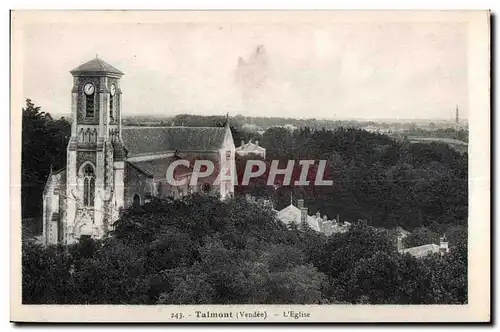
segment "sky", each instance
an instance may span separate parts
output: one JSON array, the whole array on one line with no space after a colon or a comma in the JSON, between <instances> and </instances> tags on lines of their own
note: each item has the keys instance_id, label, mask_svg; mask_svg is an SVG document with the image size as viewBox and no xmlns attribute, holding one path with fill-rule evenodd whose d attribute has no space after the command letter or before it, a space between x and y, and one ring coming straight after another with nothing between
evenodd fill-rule
<instances>
[{"instance_id":1,"label":"sky","mask_svg":"<svg viewBox=\"0 0 500 332\"><path fill-rule=\"evenodd\" d=\"M70 113L72 78L69 71L96 56L124 72L121 82L123 94L123 115L149 114L167 116L183 113L207 115L232 115L332 119L454 119L455 106L459 105L461 118L467 118L467 27L460 23L372 23L368 22L305 24L182 23L150 23L74 24L56 23L33 24L24 26L23 77L23 94L49 113Z\"/></svg>"}]
</instances>

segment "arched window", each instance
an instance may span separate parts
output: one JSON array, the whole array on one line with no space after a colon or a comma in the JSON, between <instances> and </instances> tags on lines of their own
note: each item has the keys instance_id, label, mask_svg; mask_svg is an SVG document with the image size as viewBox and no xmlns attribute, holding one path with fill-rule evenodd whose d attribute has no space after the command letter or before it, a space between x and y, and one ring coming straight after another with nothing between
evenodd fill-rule
<instances>
[{"instance_id":1,"label":"arched window","mask_svg":"<svg viewBox=\"0 0 500 332\"><path fill-rule=\"evenodd\" d=\"M89 118L93 118L94 116L94 101L95 93L90 93L92 94L86 94L86 117Z\"/></svg>"},{"instance_id":2,"label":"arched window","mask_svg":"<svg viewBox=\"0 0 500 332\"><path fill-rule=\"evenodd\" d=\"M133 199L133 207L140 207L141 203L141 200L139 194L134 194Z\"/></svg>"},{"instance_id":3,"label":"arched window","mask_svg":"<svg viewBox=\"0 0 500 332\"><path fill-rule=\"evenodd\" d=\"M88 164L84 167L83 171L84 181L84 205L87 206L94 206L95 183L95 175L94 168L89 164Z\"/></svg>"},{"instance_id":4,"label":"arched window","mask_svg":"<svg viewBox=\"0 0 500 332\"><path fill-rule=\"evenodd\" d=\"M91 141L91 132L89 128L88 127L84 135L85 139L84 140L85 143L90 143Z\"/></svg>"},{"instance_id":5,"label":"arched window","mask_svg":"<svg viewBox=\"0 0 500 332\"><path fill-rule=\"evenodd\" d=\"M112 122L114 117L114 96L112 95L110 95L109 104L109 121Z\"/></svg>"}]
</instances>

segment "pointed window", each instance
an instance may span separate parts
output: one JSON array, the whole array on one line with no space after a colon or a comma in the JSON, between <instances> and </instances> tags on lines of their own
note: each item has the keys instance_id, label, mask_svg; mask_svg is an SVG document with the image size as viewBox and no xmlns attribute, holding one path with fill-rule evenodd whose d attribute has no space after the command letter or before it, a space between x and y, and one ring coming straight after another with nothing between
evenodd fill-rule
<instances>
[{"instance_id":1,"label":"pointed window","mask_svg":"<svg viewBox=\"0 0 500 332\"><path fill-rule=\"evenodd\" d=\"M141 199L139 194L134 194L133 199L133 207L136 208L140 207L141 203Z\"/></svg>"},{"instance_id":2,"label":"pointed window","mask_svg":"<svg viewBox=\"0 0 500 332\"><path fill-rule=\"evenodd\" d=\"M114 96L112 95L110 95L109 104L109 121L112 122L114 118Z\"/></svg>"},{"instance_id":3,"label":"pointed window","mask_svg":"<svg viewBox=\"0 0 500 332\"><path fill-rule=\"evenodd\" d=\"M90 207L94 206L94 202L95 182L95 175L94 168L90 165L86 165L83 172L84 178L84 205Z\"/></svg>"}]
</instances>

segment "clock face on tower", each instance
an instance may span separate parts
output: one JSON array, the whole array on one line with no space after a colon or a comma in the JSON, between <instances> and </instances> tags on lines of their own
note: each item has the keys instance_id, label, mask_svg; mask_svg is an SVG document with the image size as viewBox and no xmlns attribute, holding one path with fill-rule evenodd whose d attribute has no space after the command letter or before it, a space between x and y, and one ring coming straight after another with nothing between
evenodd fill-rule
<instances>
[{"instance_id":1,"label":"clock face on tower","mask_svg":"<svg viewBox=\"0 0 500 332\"><path fill-rule=\"evenodd\" d=\"M94 93L94 85L90 83L89 83L85 85L84 90L85 94L90 95Z\"/></svg>"},{"instance_id":2,"label":"clock face on tower","mask_svg":"<svg viewBox=\"0 0 500 332\"><path fill-rule=\"evenodd\" d=\"M113 83L110 87L110 92L111 96L114 96L116 91L115 85Z\"/></svg>"}]
</instances>

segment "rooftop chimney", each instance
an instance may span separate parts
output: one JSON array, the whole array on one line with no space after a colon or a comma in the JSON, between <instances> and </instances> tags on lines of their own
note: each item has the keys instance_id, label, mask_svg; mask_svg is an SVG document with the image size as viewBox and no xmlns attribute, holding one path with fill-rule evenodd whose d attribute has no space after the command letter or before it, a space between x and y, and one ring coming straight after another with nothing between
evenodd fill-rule
<instances>
[{"instance_id":1,"label":"rooftop chimney","mask_svg":"<svg viewBox=\"0 0 500 332\"><path fill-rule=\"evenodd\" d=\"M446 238L444 234L443 237L440 238L440 248L441 252L446 253L449 251L447 238Z\"/></svg>"},{"instance_id":2,"label":"rooftop chimney","mask_svg":"<svg viewBox=\"0 0 500 332\"><path fill-rule=\"evenodd\" d=\"M257 139L255 142L255 145L259 146L259 141Z\"/></svg>"},{"instance_id":3,"label":"rooftop chimney","mask_svg":"<svg viewBox=\"0 0 500 332\"><path fill-rule=\"evenodd\" d=\"M297 207L300 209L301 213L301 223L307 223L308 212L308 208L306 207L304 207L304 199L298 199L297 202Z\"/></svg>"},{"instance_id":4,"label":"rooftop chimney","mask_svg":"<svg viewBox=\"0 0 500 332\"><path fill-rule=\"evenodd\" d=\"M299 210L301 210L301 223L307 223L308 212L308 208L307 207L303 207Z\"/></svg>"},{"instance_id":5,"label":"rooftop chimney","mask_svg":"<svg viewBox=\"0 0 500 332\"><path fill-rule=\"evenodd\" d=\"M243 140L241 140L241 146L244 146L245 145L245 141Z\"/></svg>"},{"instance_id":6,"label":"rooftop chimney","mask_svg":"<svg viewBox=\"0 0 500 332\"><path fill-rule=\"evenodd\" d=\"M401 252L403 250L403 246L402 237L398 236L397 239L397 248L398 252Z\"/></svg>"},{"instance_id":7,"label":"rooftop chimney","mask_svg":"<svg viewBox=\"0 0 500 332\"><path fill-rule=\"evenodd\" d=\"M304 199L298 199L297 202L297 207L300 209L304 208Z\"/></svg>"}]
</instances>

